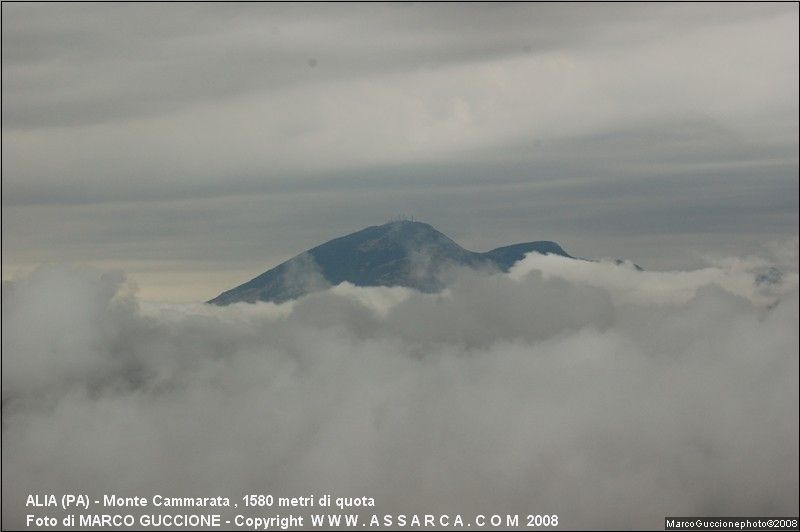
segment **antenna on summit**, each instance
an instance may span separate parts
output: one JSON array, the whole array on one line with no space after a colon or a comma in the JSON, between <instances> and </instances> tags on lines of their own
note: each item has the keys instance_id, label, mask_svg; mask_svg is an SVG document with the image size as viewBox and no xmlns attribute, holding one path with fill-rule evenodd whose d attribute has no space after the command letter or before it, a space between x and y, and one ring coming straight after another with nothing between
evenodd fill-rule
<instances>
[{"instance_id":1,"label":"antenna on summit","mask_svg":"<svg viewBox=\"0 0 800 532\"><path fill-rule=\"evenodd\" d=\"M409 222L413 223L418 221L415 216L406 214L396 214L389 219L387 223L394 223Z\"/></svg>"}]
</instances>

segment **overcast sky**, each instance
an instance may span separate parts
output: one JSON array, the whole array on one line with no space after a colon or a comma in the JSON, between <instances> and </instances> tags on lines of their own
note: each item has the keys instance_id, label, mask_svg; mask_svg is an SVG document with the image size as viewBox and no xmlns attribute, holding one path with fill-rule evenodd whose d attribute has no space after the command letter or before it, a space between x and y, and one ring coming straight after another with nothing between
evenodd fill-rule
<instances>
[{"instance_id":1,"label":"overcast sky","mask_svg":"<svg viewBox=\"0 0 800 532\"><path fill-rule=\"evenodd\" d=\"M71 262L124 270L138 285L143 299L203 301L318 243L404 213L430 223L466 247L480 251L519 241L555 239L573 256L629 258L648 269L694 268L708 256L754 254L769 242L796 238L798 229L798 10L797 4L527 4L357 4L12 4L3 4L3 275L6 279L42 263Z\"/></svg>"}]
</instances>

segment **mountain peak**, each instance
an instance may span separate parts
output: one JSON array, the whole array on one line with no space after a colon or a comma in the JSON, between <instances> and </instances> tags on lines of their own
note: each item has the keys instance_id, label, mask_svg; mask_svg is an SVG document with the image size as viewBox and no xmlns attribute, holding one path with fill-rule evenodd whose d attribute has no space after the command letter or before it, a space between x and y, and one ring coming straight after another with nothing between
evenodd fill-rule
<instances>
[{"instance_id":1,"label":"mountain peak","mask_svg":"<svg viewBox=\"0 0 800 532\"><path fill-rule=\"evenodd\" d=\"M408 219L402 219L398 220L392 220L382 225L388 227L395 226L393 227L404 226L412 226L432 228L429 224L422 222L417 221Z\"/></svg>"},{"instance_id":2,"label":"mountain peak","mask_svg":"<svg viewBox=\"0 0 800 532\"><path fill-rule=\"evenodd\" d=\"M440 236L446 238L448 238L432 226L424 222L405 220L391 221L379 226L373 226L382 232L382 234L389 238L401 239L417 237L425 235L436 237Z\"/></svg>"},{"instance_id":3,"label":"mountain peak","mask_svg":"<svg viewBox=\"0 0 800 532\"><path fill-rule=\"evenodd\" d=\"M396 220L361 230L329 241L304 252L245 283L221 294L208 302L222 305L238 302L272 301L279 303L346 281L358 286L404 286L427 292L437 291L444 287L443 272L454 266L490 269L506 271L527 253L534 252L570 257L558 244L548 241L530 242L501 247L485 253L468 251L427 223L410 220Z\"/></svg>"}]
</instances>

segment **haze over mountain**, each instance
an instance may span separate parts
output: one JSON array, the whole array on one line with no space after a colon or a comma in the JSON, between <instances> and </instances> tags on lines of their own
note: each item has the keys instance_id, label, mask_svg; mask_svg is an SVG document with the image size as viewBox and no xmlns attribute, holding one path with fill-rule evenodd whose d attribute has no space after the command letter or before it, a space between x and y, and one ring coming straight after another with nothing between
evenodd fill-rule
<instances>
[{"instance_id":1,"label":"haze over mountain","mask_svg":"<svg viewBox=\"0 0 800 532\"><path fill-rule=\"evenodd\" d=\"M506 271L529 252L558 255L571 258L557 243L550 241L536 241L500 247L484 253L466 250L451 239L426 223L405 220L391 222L378 226L371 226L351 234L331 240L311 249L212 299L209 303L225 305L237 302L271 301L279 303L347 281L357 286L403 286L426 292L434 292L444 288L446 273L454 267L466 267L490 271Z\"/></svg>"}]
</instances>

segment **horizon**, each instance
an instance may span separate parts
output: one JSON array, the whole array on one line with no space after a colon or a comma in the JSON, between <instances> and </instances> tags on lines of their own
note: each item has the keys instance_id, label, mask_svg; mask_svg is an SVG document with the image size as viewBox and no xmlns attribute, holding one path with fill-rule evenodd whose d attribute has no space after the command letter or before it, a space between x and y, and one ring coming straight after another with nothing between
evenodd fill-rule
<instances>
[{"instance_id":1,"label":"horizon","mask_svg":"<svg viewBox=\"0 0 800 532\"><path fill-rule=\"evenodd\" d=\"M160 297L160 293L147 290L143 292L135 277L117 263L106 261L78 262L53 261L11 269L11 273L4 268L3 284L28 277L39 269L72 265L95 270L99 276L103 272L111 272L123 275L129 292L136 295L142 302L161 303L184 303L189 304L206 302L221 293L227 291L300 255L313 248L331 241L369 228L396 223L416 223L426 225L450 238L449 236L428 222L409 217L400 219L390 218L380 224L368 225L343 234L333 235L302 250L298 250L281 256L275 262L261 266L255 265L249 269L225 271L216 275L212 286L220 286L217 292L203 299L184 297L185 291L179 291L180 296ZM710 252L704 253L695 253L693 261L687 262L685 266L660 270L656 268L648 269L653 271L689 272L715 266L729 260L747 256L770 260L783 260L780 256L787 253L790 258L797 255L800 244L800 239L788 237L784 239L775 239L761 242L759 246L751 248L755 252L722 254ZM609 262L620 260L639 265L628 256L617 257L606 255L593 258L572 253L575 258ZM468 251L480 253L521 242L506 242L481 250L462 245L457 239L452 238L458 245ZM544 238L524 241L525 242L553 242L565 250L572 251L569 247L557 241ZM173 272L178 276L190 274L192 272ZM782 267L786 267L788 263L783 262Z\"/></svg>"}]
</instances>

